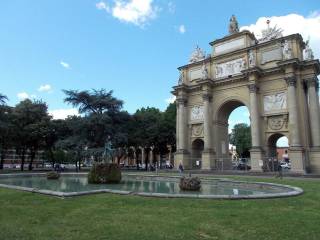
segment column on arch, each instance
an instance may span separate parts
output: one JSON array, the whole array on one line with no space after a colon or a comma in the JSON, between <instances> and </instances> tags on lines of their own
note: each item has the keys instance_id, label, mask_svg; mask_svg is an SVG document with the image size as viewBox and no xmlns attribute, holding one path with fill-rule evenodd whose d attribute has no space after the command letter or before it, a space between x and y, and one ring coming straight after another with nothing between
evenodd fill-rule
<instances>
[{"instance_id":1,"label":"column on arch","mask_svg":"<svg viewBox=\"0 0 320 240\"><path fill-rule=\"evenodd\" d=\"M288 100L287 102L288 106L289 118L289 122L290 138L291 136L290 143L290 147L301 147L300 136L300 130L298 122L298 109L296 91L296 87L297 81L296 77L293 75L285 78L288 86Z\"/></svg>"},{"instance_id":2,"label":"column on arch","mask_svg":"<svg viewBox=\"0 0 320 240\"><path fill-rule=\"evenodd\" d=\"M187 148L187 136L188 138L187 129L187 100L186 98L182 96L178 96L176 101L177 103L177 119L178 123L177 134L178 141L177 142L177 150L175 154L175 158L174 161L175 168L179 168L178 167L181 162L186 170L190 168L189 156L189 152Z\"/></svg>"},{"instance_id":3,"label":"column on arch","mask_svg":"<svg viewBox=\"0 0 320 240\"><path fill-rule=\"evenodd\" d=\"M251 126L252 148L261 147L261 143L260 129L260 125L259 121L260 119L259 115L258 102L257 94L258 88L256 84L254 83L253 83L249 85L250 99L250 110Z\"/></svg>"},{"instance_id":4,"label":"column on arch","mask_svg":"<svg viewBox=\"0 0 320 240\"><path fill-rule=\"evenodd\" d=\"M186 150L186 137L187 125L186 106L186 99L184 98L178 98L177 101L178 106L177 107L178 112L177 113L178 127L177 131L178 139L178 150Z\"/></svg>"},{"instance_id":5,"label":"column on arch","mask_svg":"<svg viewBox=\"0 0 320 240\"><path fill-rule=\"evenodd\" d=\"M297 79L295 75L291 75L285 78L287 84L288 98L287 102L287 106L289 114L289 134L290 138L289 140L290 144L289 149L289 156L291 163L291 171L298 173L305 173L305 161L304 163L305 154L301 144L301 136L299 124L299 115L297 99L297 89L296 91L297 83Z\"/></svg>"},{"instance_id":6,"label":"column on arch","mask_svg":"<svg viewBox=\"0 0 320 240\"><path fill-rule=\"evenodd\" d=\"M319 104L319 100L317 92L317 86L318 84L317 77L313 77L309 79L306 79L305 81L307 85L309 101L308 103L309 111L309 115L311 131L312 145L312 147L320 148L320 119Z\"/></svg>"},{"instance_id":7,"label":"column on arch","mask_svg":"<svg viewBox=\"0 0 320 240\"><path fill-rule=\"evenodd\" d=\"M261 165L263 161L263 151L261 145L261 139L260 118L258 100L258 95L257 97L258 88L255 82L252 83L248 85L249 91L250 111L251 129L251 133L252 147L250 150L251 163L251 167L252 171L262 171L262 165Z\"/></svg>"},{"instance_id":8,"label":"column on arch","mask_svg":"<svg viewBox=\"0 0 320 240\"><path fill-rule=\"evenodd\" d=\"M203 128L204 134L204 149L202 153L202 163L201 168L204 170L208 170L214 168L214 152L212 146L212 118L210 108L211 110L211 105L212 95L207 92L203 94L203 96L204 118Z\"/></svg>"}]
</instances>

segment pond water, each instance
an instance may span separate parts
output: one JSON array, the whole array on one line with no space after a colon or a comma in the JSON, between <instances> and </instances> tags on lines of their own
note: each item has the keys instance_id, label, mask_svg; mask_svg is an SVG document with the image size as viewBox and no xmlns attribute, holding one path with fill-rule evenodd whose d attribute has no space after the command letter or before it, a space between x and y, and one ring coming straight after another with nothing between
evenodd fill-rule
<instances>
[{"instance_id":1,"label":"pond water","mask_svg":"<svg viewBox=\"0 0 320 240\"><path fill-rule=\"evenodd\" d=\"M93 192L99 192L100 189L103 192L113 192L127 194L132 194L148 196L177 197L192 197L225 198L249 198L271 197L295 195L302 193L302 189L294 188L288 186L263 183L241 182L216 179L202 179L201 188L200 192L185 191L181 191L179 187L179 177L140 176L138 175L124 175L120 184L89 184L87 180L87 176L83 174L69 174L63 175L57 180L47 180L45 175L34 175L17 175L8 177L0 176L0 186L14 188L14 186L26 188L21 190L36 192L62 196L70 196Z\"/></svg>"}]
</instances>

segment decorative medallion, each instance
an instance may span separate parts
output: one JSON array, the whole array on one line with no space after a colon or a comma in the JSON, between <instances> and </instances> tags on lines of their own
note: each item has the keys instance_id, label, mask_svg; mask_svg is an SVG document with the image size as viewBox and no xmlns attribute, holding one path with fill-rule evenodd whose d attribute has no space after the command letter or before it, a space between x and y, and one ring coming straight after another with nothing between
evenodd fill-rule
<instances>
[{"instance_id":1,"label":"decorative medallion","mask_svg":"<svg viewBox=\"0 0 320 240\"><path fill-rule=\"evenodd\" d=\"M202 137L203 135L203 125L201 124L195 124L197 125L192 125L192 137Z\"/></svg>"},{"instance_id":2,"label":"decorative medallion","mask_svg":"<svg viewBox=\"0 0 320 240\"><path fill-rule=\"evenodd\" d=\"M286 123L287 125L287 115L283 115L279 116L273 116L268 118L268 125L271 130L279 130L283 128Z\"/></svg>"}]
</instances>

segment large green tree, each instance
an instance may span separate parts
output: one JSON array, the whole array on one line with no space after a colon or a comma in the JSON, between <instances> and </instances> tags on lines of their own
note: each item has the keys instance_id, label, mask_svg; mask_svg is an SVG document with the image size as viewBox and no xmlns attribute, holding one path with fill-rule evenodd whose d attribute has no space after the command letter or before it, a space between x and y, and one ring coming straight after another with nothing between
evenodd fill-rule
<instances>
[{"instance_id":1,"label":"large green tree","mask_svg":"<svg viewBox=\"0 0 320 240\"><path fill-rule=\"evenodd\" d=\"M120 134L119 129L119 125L125 120L129 118L128 114L125 112L121 112L123 101L116 98L112 95L114 91L107 91L104 89L96 90L94 89L90 91L63 90L66 95L67 95L64 101L78 108L79 112L85 115L82 120L84 120L81 133L81 137L87 140L88 144L92 147L103 147L105 140L108 135L112 136L112 140L117 139L118 143L119 142L127 141L120 138L126 137Z\"/></svg>"},{"instance_id":2,"label":"large green tree","mask_svg":"<svg viewBox=\"0 0 320 240\"><path fill-rule=\"evenodd\" d=\"M28 150L29 150L31 154L31 158L34 157L35 152L37 151L42 143L46 126L50 120L47 110L47 104L41 101L32 101L28 99L22 101L16 105L12 112L12 124L14 125L15 131L13 138L14 138L14 145L17 151L21 157L21 172L24 169L25 157ZM31 167L28 168L31 169Z\"/></svg>"},{"instance_id":3,"label":"large green tree","mask_svg":"<svg viewBox=\"0 0 320 240\"><path fill-rule=\"evenodd\" d=\"M4 105L0 105L0 156L0 169L3 169L4 160L6 156L7 151L11 146L12 148L13 141L14 129L12 123L12 108L8 106Z\"/></svg>"},{"instance_id":4,"label":"large green tree","mask_svg":"<svg viewBox=\"0 0 320 240\"><path fill-rule=\"evenodd\" d=\"M4 105L8 99L7 96L0 93L0 105Z\"/></svg>"},{"instance_id":5,"label":"large green tree","mask_svg":"<svg viewBox=\"0 0 320 240\"><path fill-rule=\"evenodd\" d=\"M249 125L244 123L239 123L241 124L236 124L232 130L232 131L230 135L230 143L236 146L236 150L240 157L249 157L249 150L251 147L251 130Z\"/></svg>"}]
</instances>

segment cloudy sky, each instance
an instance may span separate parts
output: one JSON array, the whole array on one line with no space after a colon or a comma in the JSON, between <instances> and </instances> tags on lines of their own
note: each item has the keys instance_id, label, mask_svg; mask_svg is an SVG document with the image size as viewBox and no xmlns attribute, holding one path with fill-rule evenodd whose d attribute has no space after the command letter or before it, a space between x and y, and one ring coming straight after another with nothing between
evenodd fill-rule
<instances>
[{"instance_id":1,"label":"cloudy sky","mask_svg":"<svg viewBox=\"0 0 320 240\"><path fill-rule=\"evenodd\" d=\"M52 1L34 0L0 0L0 92L9 96L9 105L14 105L22 99L28 98L46 100L52 113L57 119L77 112L64 103L62 89L82 89L103 88L114 91L115 96L125 101L124 109L132 113L137 109L144 106L153 106L164 110L172 97L170 93L172 86L177 83L178 75L177 67L186 63L192 51L197 44L210 54L209 42L226 35L229 18L233 13L237 16L241 29L248 29L258 35L265 26L266 19L271 19L271 26L276 24L287 34L299 32L306 39L310 38L311 46L314 50L316 57L320 57L320 0L244 1L179 0L175 1L157 0L59 0ZM248 113L238 109L230 118L230 125L243 121L249 122Z\"/></svg>"}]
</instances>

